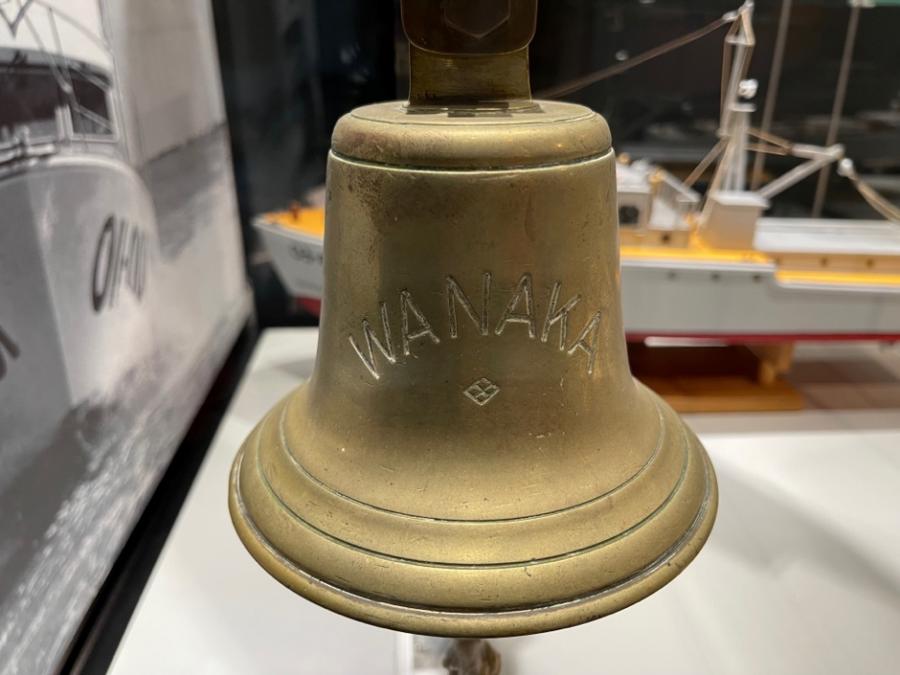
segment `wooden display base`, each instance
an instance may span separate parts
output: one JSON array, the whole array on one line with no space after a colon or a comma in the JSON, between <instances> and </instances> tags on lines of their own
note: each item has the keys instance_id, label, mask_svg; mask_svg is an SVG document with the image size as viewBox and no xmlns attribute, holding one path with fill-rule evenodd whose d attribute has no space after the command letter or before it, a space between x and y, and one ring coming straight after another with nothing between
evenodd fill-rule
<instances>
[{"instance_id":1,"label":"wooden display base","mask_svg":"<svg viewBox=\"0 0 900 675\"><path fill-rule=\"evenodd\" d=\"M793 351L793 343L761 346L650 346L640 343L629 343L629 355L632 371L636 377L660 395L679 413L792 411L804 409L807 405L802 394L782 378L790 367Z\"/></svg>"}]
</instances>

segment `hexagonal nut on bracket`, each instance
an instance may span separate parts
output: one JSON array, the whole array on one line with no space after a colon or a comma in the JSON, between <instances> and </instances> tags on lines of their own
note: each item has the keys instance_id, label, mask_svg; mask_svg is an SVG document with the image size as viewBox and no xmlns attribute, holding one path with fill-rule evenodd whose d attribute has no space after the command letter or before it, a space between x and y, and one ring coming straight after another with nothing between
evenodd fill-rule
<instances>
[{"instance_id":1,"label":"hexagonal nut on bracket","mask_svg":"<svg viewBox=\"0 0 900 675\"><path fill-rule=\"evenodd\" d=\"M442 0L441 6L444 22L450 27L464 34L477 39L482 39L489 35L509 20L511 15L511 0Z\"/></svg>"}]
</instances>

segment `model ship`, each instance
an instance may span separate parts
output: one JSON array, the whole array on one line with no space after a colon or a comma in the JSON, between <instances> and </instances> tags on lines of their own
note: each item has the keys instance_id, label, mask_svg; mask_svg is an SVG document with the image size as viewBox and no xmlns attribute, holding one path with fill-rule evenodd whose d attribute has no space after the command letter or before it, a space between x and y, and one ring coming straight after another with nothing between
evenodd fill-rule
<instances>
[{"instance_id":1,"label":"model ship","mask_svg":"<svg viewBox=\"0 0 900 675\"><path fill-rule=\"evenodd\" d=\"M684 182L652 163L621 157L617 168L623 297L626 333L634 340L656 337L713 339L725 343L755 343L813 340L900 340L900 211L861 180L840 144L827 147L796 144L750 125L757 84L745 78L755 43L752 21L753 3L749 2L724 18L732 27L726 39L734 60L725 63L723 101L717 145ZM261 216L255 223L269 250L280 278L297 297L320 298L324 221L322 208L297 208ZM849 180L883 220L843 220L812 218L765 218L773 197L833 164ZM802 161L793 170L756 189L748 188L748 162L750 150L794 157ZM693 189L694 183L711 169L713 175L704 197Z\"/></svg>"}]
</instances>

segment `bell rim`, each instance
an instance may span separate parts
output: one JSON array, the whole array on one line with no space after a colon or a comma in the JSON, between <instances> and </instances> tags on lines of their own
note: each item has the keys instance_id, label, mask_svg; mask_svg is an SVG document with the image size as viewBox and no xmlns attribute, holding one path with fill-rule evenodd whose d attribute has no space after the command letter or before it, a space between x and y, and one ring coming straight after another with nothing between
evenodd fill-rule
<instances>
[{"instance_id":1,"label":"bell rim","mask_svg":"<svg viewBox=\"0 0 900 675\"><path fill-rule=\"evenodd\" d=\"M228 500L231 520L241 542L251 556L268 574L292 592L332 612L378 627L416 634L458 638L498 638L537 634L577 626L616 613L650 596L676 578L699 553L708 539L716 518L718 505L718 486L712 462L701 445L695 448L703 460L706 480L706 493L694 521L670 549L657 559L628 578L589 595L540 606L503 610L461 612L405 605L363 595L336 586L307 572L277 551L254 524L242 502L239 475L239 470L245 449L238 451L231 469Z\"/></svg>"}]
</instances>

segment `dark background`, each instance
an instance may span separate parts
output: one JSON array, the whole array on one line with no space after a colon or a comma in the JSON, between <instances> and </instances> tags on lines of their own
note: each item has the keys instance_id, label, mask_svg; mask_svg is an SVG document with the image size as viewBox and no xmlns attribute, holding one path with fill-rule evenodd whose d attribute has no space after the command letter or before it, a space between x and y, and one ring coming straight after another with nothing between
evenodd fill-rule
<instances>
[{"instance_id":1,"label":"dark background","mask_svg":"<svg viewBox=\"0 0 900 675\"><path fill-rule=\"evenodd\" d=\"M399 22L399 1L390 0L213 0L249 268L257 290L258 314L262 325L311 322L283 292L249 226L254 215L305 200L310 190L322 185L331 129L338 118L356 105L406 96L406 45ZM564 98L595 108L609 119L618 151L659 162L677 174L686 175L715 143L725 29L688 46ZM533 87L536 92L598 70L704 26L741 5L739 0L542 0L531 57ZM900 165L900 7L863 9L840 140L863 173L880 175L879 189L896 199ZM773 132L795 141L824 144L850 10L843 0L795 0ZM781 3L775 0L759 0L754 21L758 43L749 75L760 81L759 109L765 100ZM841 179L833 179L825 215L868 218L876 217ZM806 216L812 203L815 180L811 178L777 198L775 213ZM766 163L775 174L790 166L775 159Z\"/></svg>"}]
</instances>

